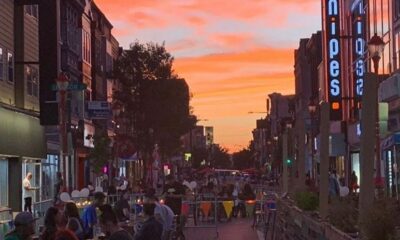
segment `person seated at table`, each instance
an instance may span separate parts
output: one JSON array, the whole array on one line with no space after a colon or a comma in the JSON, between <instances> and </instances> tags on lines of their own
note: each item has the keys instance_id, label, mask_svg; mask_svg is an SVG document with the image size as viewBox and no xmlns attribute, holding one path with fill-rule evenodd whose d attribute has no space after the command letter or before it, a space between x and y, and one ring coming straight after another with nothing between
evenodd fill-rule
<instances>
[{"instance_id":1,"label":"person seated at table","mask_svg":"<svg viewBox=\"0 0 400 240\"><path fill-rule=\"evenodd\" d=\"M140 229L135 229L135 231L134 240L161 240L162 235L163 231L163 227L161 223L155 219L154 214L155 208L155 204L153 203L144 203L143 205L144 221L141 225Z\"/></svg>"},{"instance_id":2,"label":"person seated at table","mask_svg":"<svg viewBox=\"0 0 400 240\"><path fill-rule=\"evenodd\" d=\"M56 232L54 240L79 240L76 236L71 230L67 229L61 229Z\"/></svg>"},{"instance_id":3,"label":"person seated at table","mask_svg":"<svg viewBox=\"0 0 400 240\"><path fill-rule=\"evenodd\" d=\"M129 202L128 201L130 196L128 191L123 191L125 192L122 192L120 199L117 201L114 209L118 219L118 221L122 222L123 221L129 220L130 208Z\"/></svg>"},{"instance_id":4,"label":"person seated at table","mask_svg":"<svg viewBox=\"0 0 400 240\"><path fill-rule=\"evenodd\" d=\"M30 238L34 233L35 235L35 220L36 220L30 212L22 212L17 214L14 220L15 229L5 235L5 240L21 240L30 239Z\"/></svg>"},{"instance_id":5,"label":"person seated at table","mask_svg":"<svg viewBox=\"0 0 400 240\"><path fill-rule=\"evenodd\" d=\"M253 190L250 185L246 183L243 188L238 197L240 201L237 207L237 213L241 213L242 218L246 217L247 214L246 213L245 202L251 200L255 200L256 198L255 194Z\"/></svg>"},{"instance_id":6,"label":"person seated at table","mask_svg":"<svg viewBox=\"0 0 400 240\"><path fill-rule=\"evenodd\" d=\"M79 211L75 203L71 202L69 202L65 204L64 210L64 214L66 218L67 222L67 226L66 224L67 229L73 232L77 238L81 240L85 238L84 237L83 225L79 215Z\"/></svg>"},{"instance_id":7,"label":"person seated at table","mask_svg":"<svg viewBox=\"0 0 400 240\"><path fill-rule=\"evenodd\" d=\"M153 194L146 194L144 201L146 203L155 204L154 216L163 226L163 230L162 239L164 240L168 240L170 234L173 229L174 212L173 212L171 208L164 204L160 204L158 198Z\"/></svg>"},{"instance_id":8,"label":"person seated at table","mask_svg":"<svg viewBox=\"0 0 400 240\"><path fill-rule=\"evenodd\" d=\"M131 234L119 226L117 217L115 213L110 205L107 204L99 207L101 213L99 217L99 219L100 227L102 231L106 236L108 240L133 240L133 238Z\"/></svg>"},{"instance_id":9,"label":"person seated at table","mask_svg":"<svg viewBox=\"0 0 400 240\"><path fill-rule=\"evenodd\" d=\"M63 228L64 224L63 223L65 219L62 213L58 208L54 207L50 207L46 212L44 220L44 230L40 238L42 240L53 240L58 229L59 229Z\"/></svg>"}]
</instances>

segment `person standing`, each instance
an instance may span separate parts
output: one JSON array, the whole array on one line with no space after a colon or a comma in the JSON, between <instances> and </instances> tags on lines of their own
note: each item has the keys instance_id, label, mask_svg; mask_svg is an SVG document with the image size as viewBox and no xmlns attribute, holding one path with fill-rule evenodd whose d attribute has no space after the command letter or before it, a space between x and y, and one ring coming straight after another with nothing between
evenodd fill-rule
<instances>
[{"instance_id":1,"label":"person standing","mask_svg":"<svg viewBox=\"0 0 400 240\"><path fill-rule=\"evenodd\" d=\"M332 197L336 197L340 196L340 193L339 182L337 178L336 170L333 170L329 177L329 195L332 199Z\"/></svg>"},{"instance_id":2,"label":"person standing","mask_svg":"<svg viewBox=\"0 0 400 240\"><path fill-rule=\"evenodd\" d=\"M358 178L355 172L356 171L352 171L352 173L350 177L350 188L352 192L356 193L358 188L359 188L358 183Z\"/></svg>"},{"instance_id":3,"label":"person standing","mask_svg":"<svg viewBox=\"0 0 400 240\"><path fill-rule=\"evenodd\" d=\"M59 198L59 194L61 193L63 186L63 181L61 172L57 172L57 176L56 183L54 185L54 205L56 205L59 201L58 202Z\"/></svg>"},{"instance_id":4,"label":"person standing","mask_svg":"<svg viewBox=\"0 0 400 240\"><path fill-rule=\"evenodd\" d=\"M35 188L31 187L31 185L30 181L32 178L32 173L30 172L29 171L23 181L23 189L24 207L24 211L32 212L32 207L31 209L33 195Z\"/></svg>"},{"instance_id":5,"label":"person standing","mask_svg":"<svg viewBox=\"0 0 400 240\"><path fill-rule=\"evenodd\" d=\"M100 192L96 192L95 194L94 192L93 199L94 197L92 204L84 208L84 210L82 216L82 220L85 236L87 238L93 238L93 231L95 226L98 222L97 221L97 217L96 208L97 208L101 207L104 203L105 199L105 197L104 193Z\"/></svg>"},{"instance_id":6,"label":"person standing","mask_svg":"<svg viewBox=\"0 0 400 240\"><path fill-rule=\"evenodd\" d=\"M158 198L153 195L147 195L146 194L144 203L155 204L154 215L155 219L161 223L163 227L163 229L162 240L166 240L170 239L170 233L172 232L173 228L174 213L171 208L164 204L160 204L158 200Z\"/></svg>"}]
</instances>

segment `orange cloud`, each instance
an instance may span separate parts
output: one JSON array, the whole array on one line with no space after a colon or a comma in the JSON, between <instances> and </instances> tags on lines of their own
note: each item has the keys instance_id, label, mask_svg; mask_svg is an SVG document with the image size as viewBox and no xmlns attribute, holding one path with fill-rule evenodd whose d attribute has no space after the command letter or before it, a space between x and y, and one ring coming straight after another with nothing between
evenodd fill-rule
<instances>
[{"instance_id":1,"label":"orange cloud","mask_svg":"<svg viewBox=\"0 0 400 240\"><path fill-rule=\"evenodd\" d=\"M213 54L204 56L187 58L177 58L174 67L176 71L180 76L185 78L189 84L193 93L192 105L196 114L203 118L209 119L206 125L213 125L216 130L215 135L217 139L232 151L236 150L247 143L252 137L251 131L255 126L255 120L261 116L253 115L248 115L248 111L266 111L266 98L268 94L276 91L285 94L293 93L294 81L292 66L293 66L293 49L258 48L247 51L229 53ZM237 142L241 143L239 148Z\"/></svg>"},{"instance_id":2,"label":"orange cloud","mask_svg":"<svg viewBox=\"0 0 400 240\"><path fill-rule=\"evenodd\" d=\"M263 115L247 115L248 111L266 111L266 95L273 92L289 94L294 92L293 69L293 46L297 45L299 37L306 37L317 30L320 24L320 1L314 0L199 0L94 0L115 27L113 32L126 48L131 40L166 42L166 47L176 58L174 70L189 83L193 95L192 104L195 114L202 118L210 119L203 124L214 126L216 142L227 147L232 151L246 146L252 137L251 131L255 126L255 120Z\"/></svg>"}]
</instances>

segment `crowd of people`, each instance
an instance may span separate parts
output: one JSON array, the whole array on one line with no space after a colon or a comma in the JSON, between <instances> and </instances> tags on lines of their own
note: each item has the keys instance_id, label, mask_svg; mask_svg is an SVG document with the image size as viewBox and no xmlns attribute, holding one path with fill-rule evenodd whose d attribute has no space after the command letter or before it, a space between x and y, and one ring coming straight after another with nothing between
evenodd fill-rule
<instances>
[{"instance_id":1,"label":"crowd of people","mask_svg":"<svg viewBox=\"0 0 400 240\"><path fill-rule=\"evenodd\" d=\"M256 196L251 186L240 179L233 179L219 178L212 174L207 176L187 177L179 181L172 175L166 177L162 190L147 186L144 182L131 186L126 178L120 178L116 184L108 184L108 178L101 181L102 192L96 190L90 182L88 187L91 192L92 203L86 206L80 215L77 205L72 201L63 203L56 194L54 198L54 206L49 208L44 217L44 226L39 227L38 240L76 240L91 239L103 232L106 239L115 240L140 240L144 239L167 240L173 231L178 234L183 234L182 229L177 230L176 226L180 226L182 219L182 199L186 197L213 195L220 201L234 201L235 203L229 217L223 210L222 202L218 205L217 219L225 218L229 220L233 217L246 217L246 210L243 202L249 200L255 200ZM31 208L28 194L31 188L29 172L24 181L24 187L26 191L25 211L17 215L14 220L15 229L7 234L5 240L24 240L35 234L35 219L31 213ZM143 218L140 224L136 224L133 231L128 231L120 224L130 221L135 210L130 201L131 193L143 194L142 211ZM60 193L64 184L60 175L55 186L55 192ZM156 195L161 195L164 201L162 205Z\"/></svg>"}]
</instances>

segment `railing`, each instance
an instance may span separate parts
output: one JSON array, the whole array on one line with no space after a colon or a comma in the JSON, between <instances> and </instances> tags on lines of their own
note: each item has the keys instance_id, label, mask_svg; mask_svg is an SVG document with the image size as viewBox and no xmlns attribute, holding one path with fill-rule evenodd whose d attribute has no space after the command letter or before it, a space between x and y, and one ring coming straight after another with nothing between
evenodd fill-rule
<instances>
[{"instance_id":1,"label":"railing","mask_svg":"<svg viewBox=\"0 0 400 240\"><path fill-rule=\"evenodd\" d=\"M289 200L282 200L282 199L278 201L277 224L276 223L275 238L276 240L285 239L290 240L294 239L305 240L315 240L319 239L332 240L355 240L352 237L336 228L329 223L321 220L316 213L303 211L295 206L293 202Z\"/></svg>"}]
</instances>

